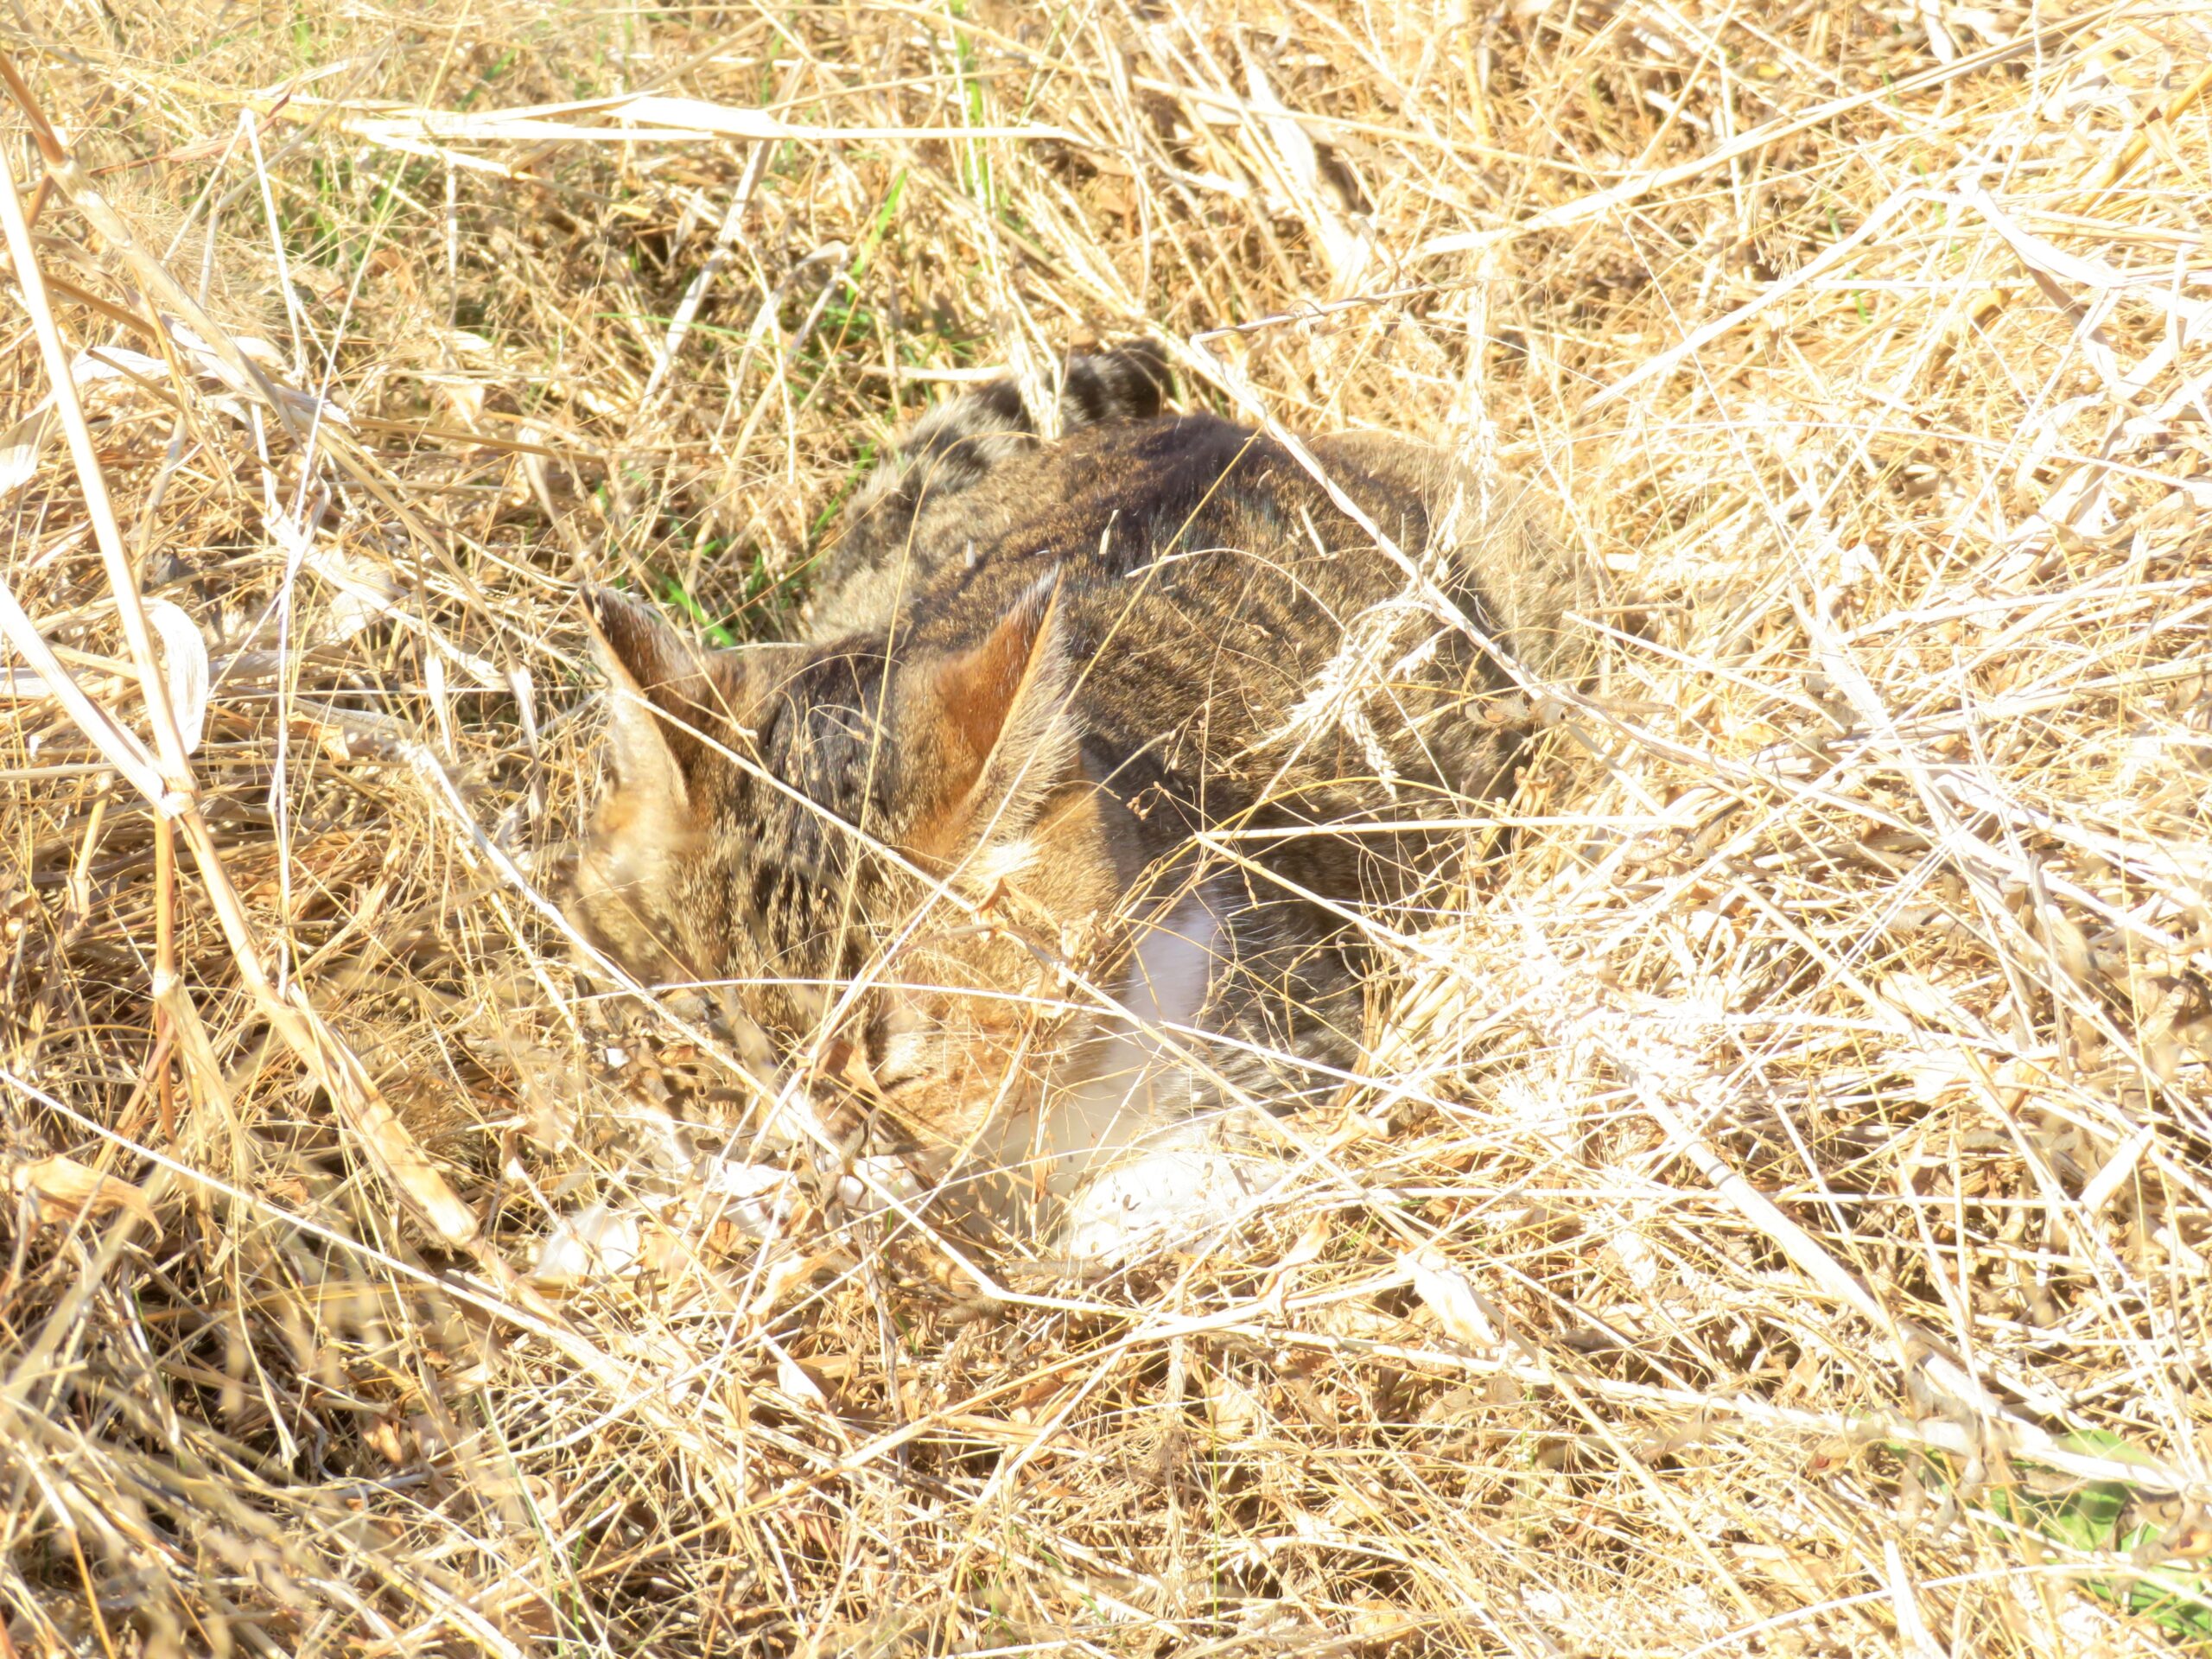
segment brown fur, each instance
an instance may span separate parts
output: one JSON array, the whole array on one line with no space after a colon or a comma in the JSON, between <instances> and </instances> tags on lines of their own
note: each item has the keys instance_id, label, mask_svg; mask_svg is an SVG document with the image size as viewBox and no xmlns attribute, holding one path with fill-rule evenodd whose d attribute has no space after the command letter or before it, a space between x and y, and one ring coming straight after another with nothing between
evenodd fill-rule
<instances>
[{"instance_id":1,"label":"brown fur","mask_svg":"<svg viewBox=\"0 0 2212 1659\"><path fill-rule=\"evenodd\" d=\"M1276 1107L1327 1094L1358 1052L1364 966L1344 911L1406 899L1446 872L1457 837L1408 830L1344 835L1357 823L1446 818L1505 785L1526 712L1479 644L1403 601L1408 579L1290 455L1260 435L1209 415L1157 414L1158 360L1129 353L1074 365L1058 442L1034 437L1008 387L993 386L933 415L864 493L815 594L812 639L797 645L702 653L627 600L590 595L598 653L615 687L612 785L581 866L573 912L592 939L645 980L712 982L784 1052L832 1037L907 1135L952 1163L1081 1073L1112 1025L1074 990L1070 971L1127 995L1130 943L1203 882L1213 960L1180 1098L1192 1104L1245 1092ZM1560 670L1572 569L1519 500L1481 514L1476 482L1417 445L1363 434L1310 446L1332 478L1408 556L1427 560L1465 611L1539 675ZM1357 696L1301 721L1351 632L1381 638ZM1224 830L1237 859L1200 854L1195 837Z\"/></svg>"}]
</instances>

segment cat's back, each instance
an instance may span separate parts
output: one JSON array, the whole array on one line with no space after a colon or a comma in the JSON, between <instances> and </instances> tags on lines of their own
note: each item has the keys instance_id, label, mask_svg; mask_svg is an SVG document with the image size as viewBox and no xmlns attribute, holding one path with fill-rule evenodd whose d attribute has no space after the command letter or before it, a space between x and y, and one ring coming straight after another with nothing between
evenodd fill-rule
<instances>
[{"instance_id":1,"label":"cat's back","mask_svg":"<svg viewBox=\"0 0 2212 1659\"><path fill-rule=\"evenodd\" d=\"M1089 734L1109 749L1150 753L1214 774L1281 730L1362 620L1397 602L1410 626L1440 626L1408 600L1414 563L1428 556L1448 465L1433 452L1400 439L1319 440L1314 447L1332 483L1389 543L1386 547L1285 448L1262 434L1211 414L1172 414L1090 426L1007 457L966 491L917 515L913 568L920 579L889 622L917 653L970 646L1025 595L1049 584L1082 674L1075 696ZM1443 572L1446 585L1481 609L1479 585L1465 579L1454 555ZM1465 675L1446 672L1456 692Z\"/></svg>"},{"instance_id":2,"label":"cat's back","mask_svg":"<svg viewBox=\"0 0 2212 1659\"><path fill-rule=\"evenodd\" d=\"M830 555L810 626L816 646L868 645L893 663L947 659L981 649L1004 621L1050 593L1056 649L1070 658L1069 709L1095 762L1125 785L1162 785L1187 826L1243 812L1262 796L1302 800L1299 817L1428 803L1448 816L1457 798L1492 792L1503 775L1511 677L1493 643L1543 673L1555 666L1571 573L1525 489L1512 489L1422 442L1373 430L1304 441L1320 474L1268 435L1214 415L1161 409L1154 358L1077 358L1061 402L1062 436L1040 436L1005 383L933 410L856 500L842 543Z\"/></svg>"}]
</instances>

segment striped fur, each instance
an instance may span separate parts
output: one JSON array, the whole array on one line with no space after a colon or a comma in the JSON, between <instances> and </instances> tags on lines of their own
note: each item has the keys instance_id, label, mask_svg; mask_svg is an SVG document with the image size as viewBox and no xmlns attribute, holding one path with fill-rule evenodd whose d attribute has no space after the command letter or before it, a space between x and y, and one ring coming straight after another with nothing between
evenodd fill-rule
<instances>
[{"instance_id":1,"label":"striped fur","mask_svg":"<svg viewBox=\"0 0 2212 1659\"><path fill-rule=\"evenodd\" d=\"M616 779L582 865L574 912L595 941L649 978L711 980L785 1052L824 1039L902 1137L940 1168L1023 1160L1010 1123L1061 1153L1054 1187L1085 1160L1051 1132L1058 1103L1081 1098L1125 1026L1079 987L1103 988L1125 1006L1166 1006L1134 982L1158 918L1201 914L1212 967L1175 1077L1145 1081L1148 1114L1249 1097L1278 1109L1327 1096L1358 1057L1367 967L1347 913L1409 900L1448 873L1458 836L1421 829L1507 786L1527 711L1481 644L1411 599L1406 574L1290 455L1260 435L1211 416L1160 413L1158 358L1135 353L1072 364L1057 441L1035 435L1010 384L996 383L926 416L856 500L801 645L702 654L628 601L592 597L598 649L622 707L610 730ZM1497 503L1445 458L1400 440L1363 434L1313 442L1324 469L1408 557L1426 563L1467 614L1538 675L1572 669L1563 618L1580 577L1520 493Z\"/></svg>"},{"instance_id":2,"label":"striped fur","mask_svg":"<svg viewBox=\"0 0 2212 1659\"><path fill-rule=\"evenodd\" d=\"M965 543L954 534L917 534L924 522L938 524L1006 460L1037 448L1041 442L1013 378L988 383L968 396L939 405L917 421L886 462L874 472L849 505L842 533L815 578L813 594L804 613L811 637L825 639L887 626L901 594L927 588L944 559L965 556ZM1166 361L1147 345L1103 356L1076 357L1069 362L1058 391L1058 423L1063 435L1113 422L1146 419L1158 414L1168 378Z\"/></svg>"}]
</instances>

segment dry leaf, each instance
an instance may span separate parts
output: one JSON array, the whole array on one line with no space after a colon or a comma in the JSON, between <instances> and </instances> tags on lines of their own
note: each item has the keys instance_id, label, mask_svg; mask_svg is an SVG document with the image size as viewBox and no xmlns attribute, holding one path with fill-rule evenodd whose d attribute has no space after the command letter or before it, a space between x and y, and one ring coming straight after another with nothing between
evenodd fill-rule
<instances>
[{"instance_id":1,"label":"dry leaf","mask_svg":"<svg viewBox=\"0 0 2212 1659\"><path fill-rule=\"evenodd\" d=\"M57 1223L71 1222L81 1215L95 1217L105 1211L123 1209L156 1231L160 1226L151 1202L139 1186L117 1177L105 1175L67 1155L55 1154L17 1167L11 1181L17 1194L35 1194L41 1207L43 1219Z\"/></svg>"},{"instance_id":2,"label":"dry leaf","mask_svg":"<svg viewBox=\"0 0 2212 1659\"><path fill-rule=\"evenodd\" d=\"M176 605L166 600L155 600L146 606L146 614L162 644L162 668L179 734L187 753L196 752L202 740L210 691L210 659L205 639L188 615Z\"/></svg>"},{"instance_id":3,"label":"dry leaf","mask_svg":"<svg viewBox=\"0 0 2212 1659\"><path fill-rule=\"evenodd\" d=\"M1483 1304L1483 1299L1464 1274L1435 1252L1425 1250L1401 1256L1400 1265L1409 1272L1418 1294L1452 1338L1478 1351L1495 1351L1502 1344L1497 1326Z\"/></svg>"},{"instance_id":4,"label":"dry leaf","mask_svg":"<svg viewBox=\"0 0 2212 1659\"><path fill-rule=\"evenodd\" d=\"M827 1408L829 1402L822 1388L799 1363L779 1348L776 1352L779 1389L792 1400Z\"/></svg>"},{"instance_id":5,"label":"dry leaf","mask_svg":"<svg viewBox=\"0 0 2212 1659\"><path fill-rule=\"evenodd\" d=\"M14 492L35 474L47 441L57 422L57 413L50 397L0 434L0 499Z\"/></svg>"},{"instance_id":6,"label":"dry leaf","mask_svg":"<svg viewBox=\"0 0 2212 1659\"><path fill-rule=\"evenodd\" d=\"M561 1287L626 1274L637 1265L643 1252L642 1229L636 1216L614 1210L604 1203L594 1203L558 1221L540 1243L531 1277L541 1286Z\"/></svg>"}]
</instances>

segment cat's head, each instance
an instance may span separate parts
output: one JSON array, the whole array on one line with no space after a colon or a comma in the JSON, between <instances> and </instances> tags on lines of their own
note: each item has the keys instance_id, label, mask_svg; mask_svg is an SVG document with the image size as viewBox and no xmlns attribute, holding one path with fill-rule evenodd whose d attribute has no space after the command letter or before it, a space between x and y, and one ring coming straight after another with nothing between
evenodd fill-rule
<instances>
[{"instance_id":1,"label":"cat's head","mask_svg":"<svg viewBox=\"0 0 2212 1659\"><path fill-rule=\"evenodd\" d=\"M579 864L569 912L585 938L645 985L698 985L786 1063L804 1056L882 1102L911 1135L954 1147L995 1114L1025 1107L1073 1029L1056 965L1114 906L1130 874L1112 821L1120 809L1087 778L1071 693L1075 677L1051 583L1027 592L972 644L891 655L881 639L719 651L699 650L636 602L601 590L587 594L594 655L610 681L607 787Z\"/></svg>"}]
</instances>

